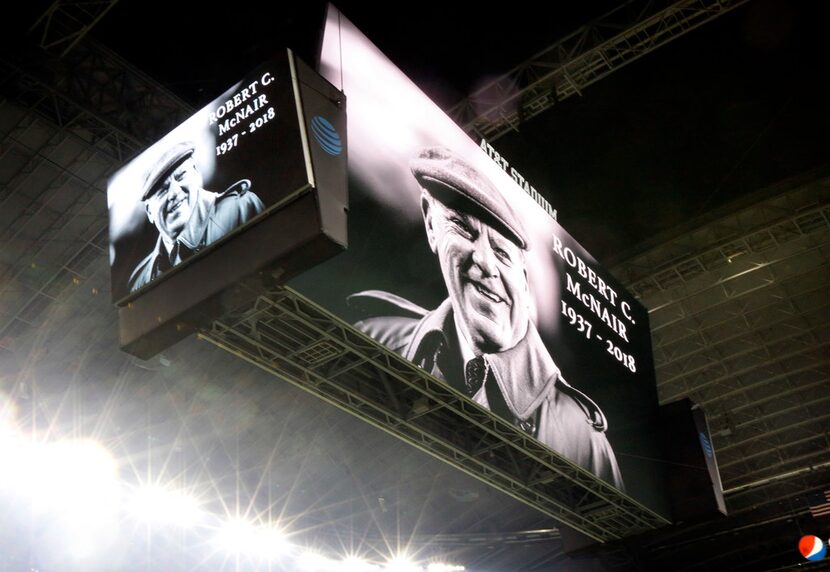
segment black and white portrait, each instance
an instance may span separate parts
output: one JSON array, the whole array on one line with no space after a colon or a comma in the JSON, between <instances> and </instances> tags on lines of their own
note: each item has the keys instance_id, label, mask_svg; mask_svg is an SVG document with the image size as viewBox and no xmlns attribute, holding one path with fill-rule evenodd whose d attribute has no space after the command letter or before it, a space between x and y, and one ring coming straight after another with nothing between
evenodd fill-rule
<instances>
[{"instance_id":1,"label":"black and white portrait","mask_svg":"<svg viewBox=\"0 0 830 572\"><path fill-rule=\"evenodd\" d=\"M177 130L176 137L169 137L152 147L115 178L111 187L121 190L110 210L115 210L111 234L119 239L112 243L117 250L114 262L114 289L120 287L127 293L136 292L173 268L187 261L264 211L265 206L251 178L245 177L229 181L217 173L216 159L211 152L213 145L204 145L204 138L189 137L198 133ZM120 283L115 283L116 275Z\"/></svg>"},{"instance_id":2,"label":"black and white portrait","mask_svg":"<svg viewBox=\"0 0 830 572\"><path fill-rule=\"evenodd\" d=\"M306 164L293 96L292 82L287 57L280 56L256 70L221 94L127 164L110 178L107 191L110 215L110 254L114 302L122 301L159 279L167 272L219 247L226 237L239 231L288 195L307 183Z\"/></svg>"},{"instance_id":3,"label":"black and white portrait","mask_svg":"<svg viewBox=\"0 0 830 572\"><path fill-rule=\"evenodd\" d=\"M247 179L238 180L222 192L213 192L204 188L204 179L193 157L196 144L186 141L172 145L147 172L142 183L142 201L148 220L158 232L158 237L152 250L135 268L129 278L130 291L136 291L167 270L177 265L251 219L264 210L264 204L251 188L251 181Z\"/></svg>"},{"instance_id":4,"label":"black and white portrait","mask_svg":"<svg viewBox=\"0 0 830 572\"><path fill-rule=\"evenodd\" d=\"M473 140L348 21L339 14L329 22L333 32L325 36L319 71L347 95L349 103L349 250L292 281L289 285L400 355L570 461L643 502L661 502L653 492L660 489L660 443L652 428L658 411L647 312L551 215L551 205L543 205L505 157L496 158L484 141ZM556 189L541 189L555 208Z\"/></svg>"},{"instance_id":5,"label":"black and white portrait","mask_svg":"<svg viewBox=\"0 0 830 572\"><path fill-rule=\"evenodd\" d=\"M369 307L386 307L388 315L371 316L356 323L358 328L490 410L513 423L543 443L618 488L624 488L616 457L604 433L608 423L602 411L587 395L567 383L544 344L531 317L533 307L525 254L531 246L521 221L495 186L459 155L444 147L427 147L410 161L410 170L418 183L425 236L431 252L435 255L448 296L436 308L428 310L393 293L373 290L353 294L351 300Z\"/></svg>"}]
</instances>

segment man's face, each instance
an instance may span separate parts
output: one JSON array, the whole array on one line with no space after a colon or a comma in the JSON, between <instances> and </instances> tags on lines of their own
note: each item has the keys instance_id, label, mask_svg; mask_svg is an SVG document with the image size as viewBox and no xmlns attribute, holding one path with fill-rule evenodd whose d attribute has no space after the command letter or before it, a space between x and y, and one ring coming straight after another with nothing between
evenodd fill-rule
<instances>
[{"instance_id":1,"label":"man's face","mask_svg":"<svg viewBox=\"0 0 830 572\"><path fill-rule=\"evenodd\" d=\"M430 246L437 255L459 328L472 346L475 353L494 353L512 348L526 335L529 320L529 305L530 299L523 252L518 246L490 226L471 214L449 208L424 191L422 205Z\"/></svg>"},{"instance_id":2,"label":"man's face","mask_svg":"<svg viewBox=\"0 0 830 572\"><path fill-rule=\"evenodd\" d=\"M192 158L187 158L173 169L168 176L160 180L146 201L146 208L149 219L159 230L163 234L172 239L177 238L184 228L191 215L196 194L203 184L203 180Z\"/></svg>"}]
</instances>

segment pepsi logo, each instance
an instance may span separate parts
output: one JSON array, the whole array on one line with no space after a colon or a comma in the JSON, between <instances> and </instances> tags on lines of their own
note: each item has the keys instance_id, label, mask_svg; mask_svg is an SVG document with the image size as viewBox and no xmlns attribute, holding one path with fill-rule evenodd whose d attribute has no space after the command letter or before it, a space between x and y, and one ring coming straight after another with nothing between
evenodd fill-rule
<instances>
[{"instance_id":1,"label":"pepsi logo","mask_svg":"<svg viewBox=\"0 0 830 572\"><path fill-rule=\"evenodd\" d=\"M313 136L322 149L328 154L334 156L339 155L342 151L342 142L339 134L334 126L327 120L321 116L314 116L311 121L311 129Z\"/></svg>"},{"instance_id":2,"label":"pepsi logo","mask_svg":"<svg viewBox=\"0 0 830 572\"><path fill-rule=\"evenodd\" d=\"M818 537L811 535L804 535L799 542L799 550L804 558L810 561L815 561L823 559L826 555L827 551L827 544Z\"/></svg>"}]
</instances>

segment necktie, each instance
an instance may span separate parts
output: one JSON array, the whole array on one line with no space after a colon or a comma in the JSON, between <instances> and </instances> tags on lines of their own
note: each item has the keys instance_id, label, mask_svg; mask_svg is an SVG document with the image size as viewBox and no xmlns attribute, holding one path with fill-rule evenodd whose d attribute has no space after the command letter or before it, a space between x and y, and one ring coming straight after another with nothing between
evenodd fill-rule
<instances>
[{"instance_id":1,"label":"necktie","mask_svg":"<svg viewBox=\"0 0 830 572\"><path fill-rule=\"evenodd\" d=\"M170 266L175 266L180 263L179 254L179 245L178 241L174 241L172 248L169 254L169 260Z\"/></svg>"},{"instance_id":2,"label":"necktie","mask_svg":"<svg viewBox=\"0 0 830 572\"><path fill-rule=\"evenodd\" d=\"M185 245L176 240L175 242L169 256L171 266L175 266L186 260L192 256L193 251Z\"/></svg>"},{"instance_id":3,"label":"necktie","mask_svg":"<svg viewBox=\"0 0 830 572\"><path fill-rule=\"evenodd\" d=\"M485 381L489 370L489 366L483 356L478 356L467 362L465 369L465 386L467 393L470 397L474 396L479 390Z\"/></svg>"}]
</instances>

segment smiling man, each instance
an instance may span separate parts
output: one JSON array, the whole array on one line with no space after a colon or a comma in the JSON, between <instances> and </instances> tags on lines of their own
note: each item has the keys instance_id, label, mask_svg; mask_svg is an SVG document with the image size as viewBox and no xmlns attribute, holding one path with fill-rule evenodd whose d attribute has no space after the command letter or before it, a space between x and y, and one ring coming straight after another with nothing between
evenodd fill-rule
<instances>
[{"instance_id":1,"label":"smiling man","mask_svg":"<svg viewBox=\"0 0 830 572\"><path fill-rule=\"evenodd\" d=\"M252 218L264 210L264 205L257 195L250 191L251 182L246 179L238 181L222 193L209 192L203 188L203 178L193 157L195 146L190 142L180 142L169 149L145 173L142 190L142 199L148 219L155 227L159 234L154 250L140 262L130 276L128 289L135 291L157 277Z\"/></svg>"},{"instance_id":2,"label":"smiling man","mask_svg":"<svg viewBox=\"0 0 830 572\"><path fill-rule=\"evenodd\" d=\"M410 163L411 171L421 187L421 209L429 247L437 257L449 297L432 312L392 294L374 290L351 295L350 303L382 309L373 316L355 324L358 328L526 432L560 454L622 490L623 482L615 457L605 434L608 422L600 409L590 398L567 383L551 357L531 319L531 299L524 256L530 245L519 219L493 184L463 159L444 147L429 147Z\"/></svg>"}]
</instances>

